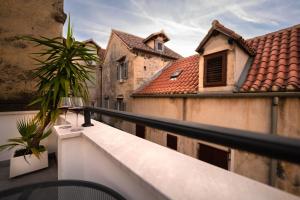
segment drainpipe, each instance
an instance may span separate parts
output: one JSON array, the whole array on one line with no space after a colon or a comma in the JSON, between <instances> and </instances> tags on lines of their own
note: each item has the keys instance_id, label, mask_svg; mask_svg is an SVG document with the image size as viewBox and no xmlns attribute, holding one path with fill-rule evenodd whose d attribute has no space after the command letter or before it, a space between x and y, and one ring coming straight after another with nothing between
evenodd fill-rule
<instances>
[{"instance_id":1,"label":"drainpipe","mask_svg":"<svg viewBox=\"0 0 300 200\"><path fill-rule=\"evenodd\" d=\"M272 98L271 113L271 134L273 135L277 135L277 128L278 120L277 122L278 116L278 109L279 97L274 97ZM277 162L279 162L275 159L271 159L270 162L269 179L269 185L271 186L275 186L276 180L277 166Z\"/></svg>"},{"instance_id":2,"label":"drainpipe","mask_svg":"<svg viewBox=\"0 0 300 200\"><path fill-rule=\"evenodd\" d=\"M186 119L187 112L186 103L187 98L183 98L182 101L182 120L185 121Z\"/></svg>"}]
</instances>

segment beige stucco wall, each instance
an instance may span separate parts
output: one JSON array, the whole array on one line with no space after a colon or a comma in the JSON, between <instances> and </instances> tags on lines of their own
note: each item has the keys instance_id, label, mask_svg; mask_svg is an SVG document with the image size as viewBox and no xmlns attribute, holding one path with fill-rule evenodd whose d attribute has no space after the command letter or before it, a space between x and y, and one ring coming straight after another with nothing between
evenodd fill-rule
<instances>
[{"instance_id":1,"label":"beige stucco wall","mask_svg":"<svg viewBox=\"0 0 300 200\"><path fill-rule=\"evenodd\" d=\"M17 38L17 37L27 35L38 37L40 36L51 37L49 38L62 36L62 31L65 15L63 12L63 0L50 0L46 1L42 0L2 0L0 8L0 71L0 100L6 102L16 101L23 104L27 100L25 96L26 94L30 94L35 90L34 83L31 78L32 70L37 66L33 65L36 63L31 57L30 59L31 53L39 51L39 48L33 47L33 44Z\"/></svg>"},{"instance_id":2,"label":"beige stucco wall","mask_svg":"<svg viewBox=\"0 0 300 200\"><path fill-rule=\"evenodd\" d=\"M183 98L148 98L134 98L133 103L133 112L148 115L182 120L183 119L194 122L225 127L248 130L258 132L262 134L266 134L270 133L271 127L271 112L272 98L190 98L186 99L186 104L183 103ZM269 183L269 173L270 159L264 157L249 153L232 149L228 149L231 153L230 158L229 169L234 172L251 178L264 183ZM285 134L290 137L300 137L300 113L296 111L300 110L300 99L279 99L278 132L280 136ZM292 193L300 195L299 188L299 166L281 162L281 164L284 170L286 179L277 178L277 187L284 189ZM194 140L178 135L178 151L196 158L199 146L202 141ZM146 138L151 141L166 146L166 132L146 127ZM226 150L226 147L210 144L208 144L220 149ZM184 104L186 106L185 116L183 116Z\"/></svg>"},{"instance_id":3,"label":"beige stucco wall","mask_svg":"<svg viewBox=\"0 0 300 200\"><path fill-rule=\"evenodd\" d=\"M204 52L200 55L199 62L199 92L222 91L233 91L239 79L241 73L246 63L248 58L248 54L243 50L235 43L231 45L228 42L228 37L222 34L220 34L211 37L204 46ZM204 56L222 51L227 50L227 85L220 87L221 86L215 87L203 87L204 73Z\"/></svg>"}]
</instances>

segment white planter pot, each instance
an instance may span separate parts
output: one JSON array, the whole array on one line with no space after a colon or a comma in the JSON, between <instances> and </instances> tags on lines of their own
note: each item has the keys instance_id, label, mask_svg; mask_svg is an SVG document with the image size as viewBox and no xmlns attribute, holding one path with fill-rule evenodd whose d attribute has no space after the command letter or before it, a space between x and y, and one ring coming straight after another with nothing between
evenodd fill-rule
<instances>
[{"instance_id":1,"label":"white planter pot","mask_svg":"<svg viewBox=\"0 0 300 200\"><path fill-rule=\"evenodd\" d=\"M25 161L24 156L14 157L13 156L10 160L10 176L8 177L12 178L17 176L35 171L40 169L47 168L48 166L48 153L49 152L45 151L43 152L42 152L39 159L35 156L31 154L29 155L25 155L26 159ZM27 159L27 163L26 161Z\"/></svg>"}]
</instances>

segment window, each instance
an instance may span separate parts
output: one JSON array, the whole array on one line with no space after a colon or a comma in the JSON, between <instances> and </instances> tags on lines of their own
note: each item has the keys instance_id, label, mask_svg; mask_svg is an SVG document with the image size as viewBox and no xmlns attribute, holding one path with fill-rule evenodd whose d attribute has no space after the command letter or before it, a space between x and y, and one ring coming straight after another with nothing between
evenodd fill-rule
<instances>
[{"instance_id":1,"label":"window","mask_svg":"<svg viewBox=\"0 0 300 200\"><path fill-rule=\"evenodd\" d=\"M201 144L199 144L198 156L199 160L200 160L222 168L228 170L228 164L229 156L229 152L219 149L207 145Z\"/></svg>"},{"instance_id":2,"label":"window","mask_svg":"<svg viewBox=\"0 0 300 200\"><path fill-rule=\"evenodd\" d=\"M204 57L204 87L221 86L226 86L226 82L227 64L227 53L226 51L222 51L217 53L211 54Z\"/></svg>"},{"instance_id":3,"label":"window","mask_svg":"<svg viewBox=\"0 0 300 200\"><path fill-rule=\"evenodd\" d=\"M144 139L146 138L145 131L145 126L137 124L136 125L136 136Z\"/></svg>"},{"instance_id":4,"label":"window","mask_svg":"<svg viewBox=\"0 0 300 200\"><path fill-rule=\"evenodd\" d=\"M108 109L109 109L109 97L105 97L104 100L104 107Z\"/></svg>"},{"instance_id":5,"label":"window","mask_svg":"<svg viewBox=\"0 0 300 200\"><path fill-rule=\"evenodd\" d=\"M126 61L126 57L123 57L117 61L117 80L121 80L120 81L128 79L128 61Z\"/></svg>"},{"instance_id":6,"label":"window","mask_svg":"<svg viewBox=\"0 0 300 200\"><path fill-rule=\"evenodd\" d=\"M115 109L121 111L125 111L126 110L126 106L124 100L123 102L123 98L117 98L116 105L115 104Z\"/></svg>"},{"instance_id":7,"label":"window","mask_svg":"<svg viewBox=\"0 0 300 200\"><path fill-rule=\"evenodd\" d=\"M182 73L183 70L179 69L176 70L176 71L171 74L170 79L172 80L176 80L178 76Z\"/></svg>"},{"instance_id":8,"label":"window","mask_svg":"<svg viewBox=\"0 0 300 200\"><path fill-rule=\"evenodd\" d=\"M174 150L177 150L177 137L172 135L167 134L167 147L168 147Z\"/></svg>"},{"instance_id":9,"label":"window","mask_svg":"<svg viewBox=\"0 0 300 200\"><path fill-rule=\"evenodd\" d=\"M158 51L162 51L160 52L164 51L164 44L161 42L157 40L155 42L155 49Z\"/></svg>"}]
</instances>

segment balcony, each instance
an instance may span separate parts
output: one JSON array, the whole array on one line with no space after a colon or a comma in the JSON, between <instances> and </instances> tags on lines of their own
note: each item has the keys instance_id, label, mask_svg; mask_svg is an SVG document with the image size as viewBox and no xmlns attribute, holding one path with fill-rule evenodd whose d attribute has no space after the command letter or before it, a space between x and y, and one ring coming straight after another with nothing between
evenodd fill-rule
<instances>
[{"instance_id":1,"label":"balcony","mask_svg":"<svg viewBox=\"0 0 300 200\"><path fill-rule=\"evenodd\" d=\"M159 145L137 137L115 128L94 120L90 120L94 126L85 127L81 132L70 132L70 129L61 129L59 125L53 127L54 132L45 143L48 147L49 151L55 153L57 157L57 167L54 159L50 163L50 168L16 178L9 181L5 180L1 180L3 184L2 189L15 186L34 181L41 181L41 177L51 180L58 178L59 180L72 179L89 181L102 184L118 192L127 199L147 200L160 199L231 199L300 199L295 196L255 181L195 159ZM148 120L149 124L153 119L149 118L142 118L138 117L135 119L130 114L123 112L113 112L103 109L99 109L103 113L126 117L130 120ZM9 120L11 125L6 128L13 128L16 116L20 117L20 113L2 113L1 118ZM66 120L71 124L75 124L76 118L75 114L69 113ZM79 122L88 122L88 116L79 115ZM171 123L161 124L161 129L166 129ZM26 116L34 113L22 112ZM182 128L182 124L178 124L177 129ZM284 152L284 145L280 151ZM57 177L52 174L57 172ZM269 147L266 147L266 155ZM1 119L1 123L6 122ZM276 154L278 157L283 155Z\"/></svg>"}]
</instances>

